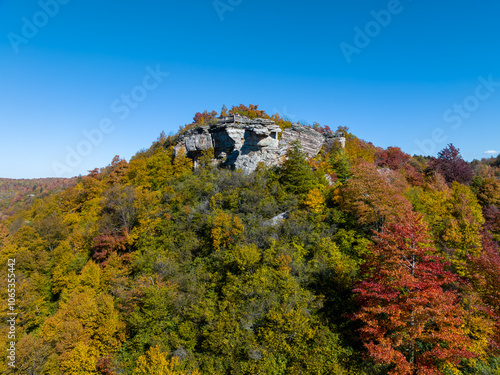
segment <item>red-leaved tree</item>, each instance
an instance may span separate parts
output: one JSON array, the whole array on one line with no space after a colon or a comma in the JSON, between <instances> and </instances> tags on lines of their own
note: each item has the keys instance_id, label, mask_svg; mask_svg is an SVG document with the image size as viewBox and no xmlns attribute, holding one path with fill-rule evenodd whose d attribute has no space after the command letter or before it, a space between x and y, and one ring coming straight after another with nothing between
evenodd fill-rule
<instances>
[{"instance_id":1,"label":"red-leaved tree","mask_svg":"<svg viewBox=\"0 0 500 375\"><path fill-rule=\"evenodd\" d=\"M122 229L121 233L115 233L107 231L103 234L96 237L93 242L93 258L102 263L106 263L110 255L114 252L120 255L123 255L127 248L128 233L126 229Z\"/></svg>"},{"instance_id":2,"label":"red-leaved tree","mask_svg":"<svg viewBox=\"0 0 500 375\"><path fill-rule=\"evenodd\" d=\"M194 123L198 124L202 124L210 122L210 121L216 117L217 113L216 111L208 112L205 110L203 113L197 112L195 115L193 119Z\"/></svg>"},{"instance_id":3,"label":"red-leaved tree","mask_svg":"<svg viewBox=\"0 0 500 375\"><path fill-rule=\"evenodd\" d=\"M382 167L387 167L393 170L398 170L402 169L405 165L411 158L411 156L401 151L400 147L388 147L386 150L382 149L378 150L375 156L377 166Z\"/></svg>"},{"instance_id":4,"label":"red-leaved tree","mask_svg":"<svg viewBox=\"0 0 500 375\"><path fill-rule=\"evenodd\" d=\"M397 223L387 224L376 234L369 258L363 268L363 281L358 283L355 289L362 309L354 316L364 323L360 330L360 334L370 356L375 363L389 366L389 374L441 374L440 368L457 366L462 358L470 358L474 355L466 349L470 346L470 338L460 329L464 322L464 311L460 304L459 296L450 286L456 282L456 277L445 269L445 265L432 246L427 226L420 214L411 212L404 215Z\"/></svg>"},{"instance_id":5,"label":"red-leaved tree","mask_svg":"<svg viewBox=\"0 0 500 375\"><path fill-rule=\"evenodd\" d=\"M449 144L445 149L441 150L438 154L438 158L432 158L429 164L429 170L439 172L450 186L455 181L464 184L468 184L471 182L474 175L472 169L468 163L464 160L460 154L460 150L456 148L453 144Z\"/></svg>"}]
</instances>

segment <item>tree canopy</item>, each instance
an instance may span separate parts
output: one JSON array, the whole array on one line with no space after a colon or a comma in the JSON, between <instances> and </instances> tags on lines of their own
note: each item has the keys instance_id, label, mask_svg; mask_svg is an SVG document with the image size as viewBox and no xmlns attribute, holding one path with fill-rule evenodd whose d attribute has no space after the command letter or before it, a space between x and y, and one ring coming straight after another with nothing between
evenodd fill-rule
<instances>
[{"instance_id":1,"label":"tree canopy","mask_svg":"<svg viewBox=\"0 0 500 375\"><path fill-rule=\"evenodd\" d=\"M70 181L0 182L4 210L0 225L0 252L3 286L0 293L5 302L9 297L7 263L15 258L16 369L0 361L1 373L61 375L72 374L216 374L358 374L362 375L407 374L497 374L500 370L500 169L496 159L465 162L454 146L448 146L436 159L408 155L395 146L384 149L358 138L341 126L346 135L346 148L325 146L315 158L307 157L299 142L292 144L280 166L260 167L251 174L215 167L208 152L195 167L186 154L173 154L176 136L161 135L148 149L139 152L128 161L116 156L109 165ZM238 105L220 113L270 118L284 128L292 124L278 115L269 116L256 105ZM194 116L196 124L208 124L218 113L203 111ZM0 324L1 335L7 339L10 328L5 319ZM0 339L0 348L6 353L11 343ZM3 303L2 312L5 318L10 305ZM16 193L21 197L17 204L11 204ZM12 186L14 194L4 193Z\"/></svg>"}]
</instances>

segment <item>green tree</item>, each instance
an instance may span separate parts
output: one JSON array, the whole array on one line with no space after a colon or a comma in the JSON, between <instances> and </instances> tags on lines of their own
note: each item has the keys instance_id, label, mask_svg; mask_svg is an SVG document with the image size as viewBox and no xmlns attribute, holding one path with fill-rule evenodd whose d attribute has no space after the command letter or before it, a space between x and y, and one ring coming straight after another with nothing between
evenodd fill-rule
<instances>
[{"instance_id":1,"label":"green tree","mask_svg":"<svg viewBox=\"0 0 500 375\"><path fill-rule=\"evenodd\" d=\"M318 185L318 183L310 166L306 159L307 155L303 150L300 141L293 141L291 144L289 149L286 154L286 160L283 165L281 171L281 181L285 188L290 192L298 195L304 197L307 193Z\"/></svg>"}]
</instances>

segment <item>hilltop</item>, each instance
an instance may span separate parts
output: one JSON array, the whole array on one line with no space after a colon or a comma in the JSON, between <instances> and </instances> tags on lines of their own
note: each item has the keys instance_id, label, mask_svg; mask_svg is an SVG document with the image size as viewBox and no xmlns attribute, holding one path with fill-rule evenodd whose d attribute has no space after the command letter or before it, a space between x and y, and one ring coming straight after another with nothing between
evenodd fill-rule
<instances>
[{"instance_id":1,"label":"hilltop","mask_svg":"<svg viewBox=\"0 0 500 375\"><path fill-rule=\"evenodd\" d=\"M335 132L327 131L319 132L310 127L298 124L292 124L288 127L283 129L270 119L262 118L251 118L236 114L231 114L217 118L206 125L192 124L189 129L179 135L174 150L174 155L181 153L191 158L196 166L199 158L210 149L213 154L213 160L214 164L236 169L240 169L245 173L250 173L256 170L257 166L261 163L266 166L276 166L282 163L286 152L294 141L299 141L309 157L315 157L320 151L323 146L331 148L337 143L341 148L345 147L345 140L344 133L340 131Z\"/></svg>"},{"instance_id":2,"label":"hilltop","mask_svg":"<svg viewBox=\"0 0 500 375\"><path fill-rule=\"evenodd\" d=\"M148 149L138 152L129 162L116 156L110 164L72 182L76 184L49 194L0 221L0 263L15 258L15 280L0 290L2 299L16 298L12 310L17 313L14 343L18 372L57 375L77 373L97 375L206 374L383 374L486 374L500 371L500 164L497 158L467 163L454 145L449 145L435 158L408 155L396 146L384 149L357 137L345 126L333 132L325 125L297 125L251 106L237 106L228 111L196 113L194 121L172 137L162 134ZM0 329L6 338L11 329L4 319ZM267 164L265 155L278 154L281 158ZM2 341L0 347L6 353L12 344ZM4 360L0 370L9 373Z\"/></svg>"}]
</instances>

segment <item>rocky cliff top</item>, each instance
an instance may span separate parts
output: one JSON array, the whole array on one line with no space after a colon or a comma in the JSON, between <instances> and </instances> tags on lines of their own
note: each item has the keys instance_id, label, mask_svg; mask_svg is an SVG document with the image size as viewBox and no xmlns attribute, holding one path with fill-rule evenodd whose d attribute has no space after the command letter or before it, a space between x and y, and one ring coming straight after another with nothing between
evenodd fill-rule
<instances>
[{"instance_id":1,"label":"rocky cliff top","mask_svg":"<svg viewBox=\"0 0 500 375\"><path fill-rule=\"evenodd\" d=\"M236 169L241 169L246 173L252 173L260 162L268 166L280 164L284 159L287 150L292 142L297 140L301 142L304 151L311 157L316 156L325 144L339 143L341 147L345 146L344 134L339 132L320 133L309 127L294 123L291 128L282 129L271 120L260 118L251 119L238 115L231 115L219 119L214 123L207 125L201 125L188 130L180 134L177 143L174 148L174 156L183 150L188 157L192 158L196 166L197 161L204 151L214 148L215 162ZM280 138L278 133L282 133Z\"/></svg>"}]
</instances>

